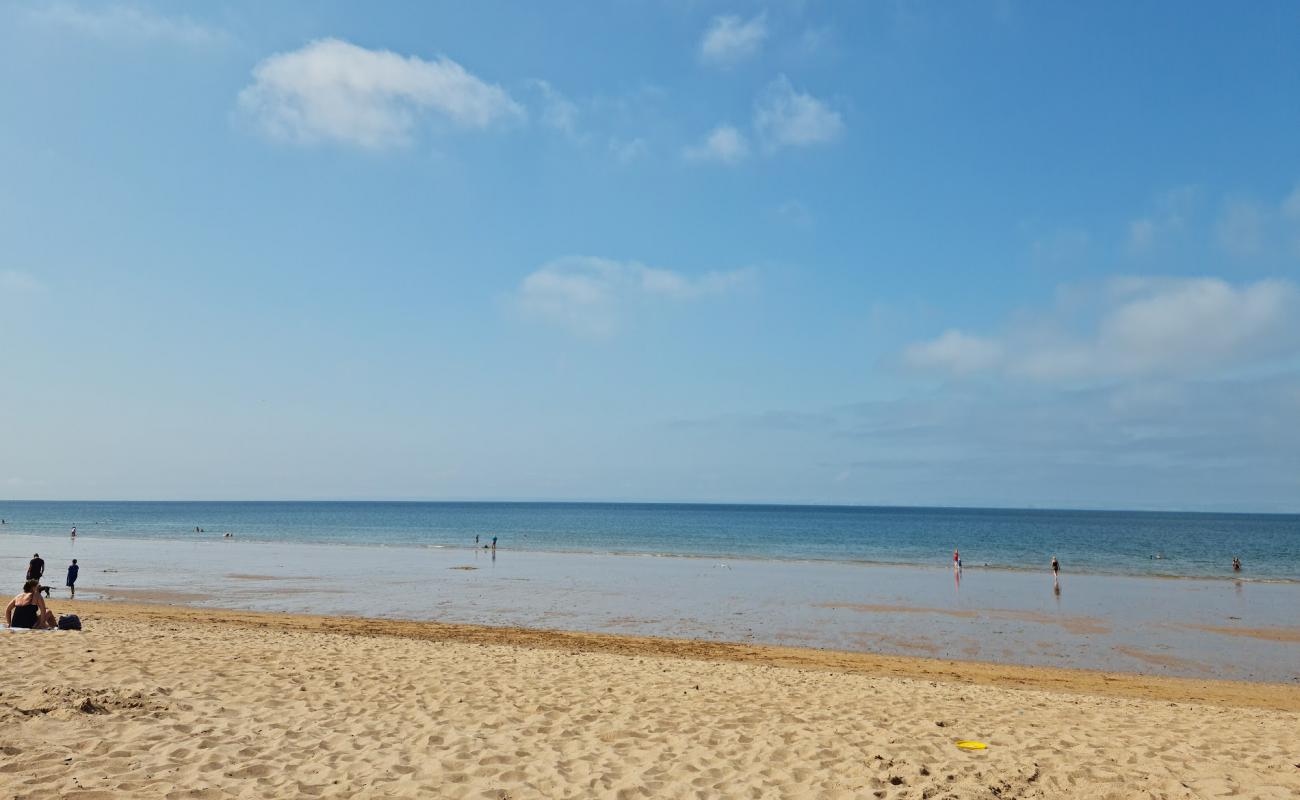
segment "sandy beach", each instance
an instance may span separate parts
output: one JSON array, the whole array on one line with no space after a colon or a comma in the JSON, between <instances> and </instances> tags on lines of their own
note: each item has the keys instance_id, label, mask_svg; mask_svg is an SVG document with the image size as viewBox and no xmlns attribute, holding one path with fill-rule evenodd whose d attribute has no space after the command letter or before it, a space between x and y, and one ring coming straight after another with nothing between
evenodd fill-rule
<instances>
[{"instance_id":1,"label":"sandy beach","mask_svg":"<svg viewBox=\"0 0 1300 800\"><path fill-rule=\"evenodd\" d=\"M1 633L10 666L3 683L0 785L5 797L647 797L1110 798L1295 797L1300 791L1300 686L1158 677L613 635L87 602L57 602L57 611L76 610L87 624L83 633ZM982 740L989 749L964 753L956 740Z\"/></svg>"}]
</instances>

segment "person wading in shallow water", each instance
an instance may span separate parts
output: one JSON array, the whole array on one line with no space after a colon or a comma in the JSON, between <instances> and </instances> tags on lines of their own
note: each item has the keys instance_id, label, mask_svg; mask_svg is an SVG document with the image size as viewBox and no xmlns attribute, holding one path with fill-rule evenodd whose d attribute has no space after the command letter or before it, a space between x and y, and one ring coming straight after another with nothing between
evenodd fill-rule
<instances>
[{"instance_id":1,"label":"person wading in shallow water","mask_svg":"<svg viewBox=\"0 0 1300 800\"><path fill-rule=\"evenodd\" d=\"M70 592L70 597L75 598L75 584L79 574L79 568L77 559L73 559L67 570L66 585Z\"/></svg>"},{"instance_id":2,"label":"person wading in shallow water","mask_svg":"<svg viewBox=\"0 0 1300 800\"><path fill-rule=\"evenodd\" d=\"M26 577L29 580L40 580L43 576L45 564L44 560L39 555L39 553L34 553L33 557L30 561Z\"/></svg>"}]
</instances>

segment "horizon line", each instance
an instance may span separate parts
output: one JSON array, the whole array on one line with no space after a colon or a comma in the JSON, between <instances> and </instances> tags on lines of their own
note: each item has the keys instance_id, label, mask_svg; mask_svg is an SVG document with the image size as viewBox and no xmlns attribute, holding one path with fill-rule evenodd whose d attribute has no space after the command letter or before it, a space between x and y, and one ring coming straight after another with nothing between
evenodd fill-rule
<instances>
[{"instance_id":1,"label":"horizon line","mask_svg":"<svg viewBox=\"0 0 1300 800\"><path fill-rule=\"evenodd\" d=\"M528 499L441 499L391 498L385 499L349 498L203 499L10 499L0 499L0 503L262 503L308 503L475 504L554 505L656 505L669 506L791 508L984 511L1019 511L1156 514L1160 513L1291 516L1300 516L1300 508L1288 511L1228 510L1173 508L1122 508L1027 505L1023 506L973 505L919 505L876 503L844 503L724 501Z\"/></svg>"}]
</instances>

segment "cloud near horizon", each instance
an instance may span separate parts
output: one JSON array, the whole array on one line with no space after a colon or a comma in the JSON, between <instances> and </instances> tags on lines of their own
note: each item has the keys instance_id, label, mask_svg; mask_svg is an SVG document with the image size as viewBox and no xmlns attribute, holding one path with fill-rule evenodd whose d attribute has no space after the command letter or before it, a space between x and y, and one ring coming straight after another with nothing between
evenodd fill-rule
<instances>
[{"instance_id":1,"label":"cloud near horizon","mask_svg":"<svg viewBox=\"0 0 1300 800\"><path fill-rule=\"evenodd\" d=\"M422 116L438 116L463 129L482 129L527 116L523 108L502 87L485 82L445 55L432 60L380 50L370 50L336 38L313 41L298 50L275 54L261 61L253 70L253 82L239 93L238 105L268 136L296 143L332 141L368 149L379 149L408 144Z\"/></svg>"},{"instance_id":2,"label":"cloud near horizon","mask_svg":"<svg viewBox=\"0 0 1300 800\"><path fill-rule=\"evenodd\" d=\"M1221 370L1257 366L1270 360L1300 355L1300 289L1290 281L1273 279L1235 286L1218 278L1116 278L1108 282L1095 304L1099 306L1088 330L1071 332L1060 315L1045 315L1038 323L1016 327L999 335L983 336L952 329L931 340L914 343L903 350L902 363L910 368L961 377L988 373L1042 382L1155 377L1191 377L1213 374Z\"/></svg>"},{"instance_id":3,"label":"cloud near horizon","mask_svg":"<svg viewBox=\"0 0 1300 800\"><path fill-rule=\"evenodd\" d=\"M579 335L601 337L611 335L619 326L623 313L635 304L648 301L686 302L726 294L746 284L752 277L752 270L712 271L693 276L672 270L646 266L639 263L586 256L568 256L547 263L524 278L514 292L513 301L526 316L559 326Z\"/></svg>"}]
</instances>

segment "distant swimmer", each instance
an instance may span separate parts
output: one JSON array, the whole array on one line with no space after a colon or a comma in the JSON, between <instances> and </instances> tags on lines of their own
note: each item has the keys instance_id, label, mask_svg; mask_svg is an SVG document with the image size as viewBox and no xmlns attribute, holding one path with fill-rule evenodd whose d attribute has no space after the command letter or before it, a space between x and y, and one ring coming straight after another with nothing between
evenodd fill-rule
<instances>
[{"instance_id":1,"label":"distant swimmer","mask_svg":"<svg viewBox=\"0 0 1300 800\"><path fill-rule=\"evenodd\" d=\"M1234 556L1232 562L1233 570L1236 572L1240 572L1242 568L1241 561L1239 557Z\"/></svg>"}]
</instances>

